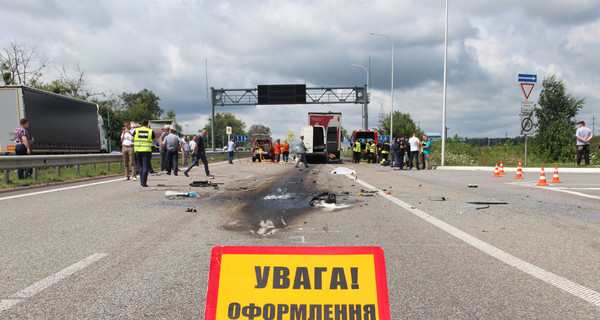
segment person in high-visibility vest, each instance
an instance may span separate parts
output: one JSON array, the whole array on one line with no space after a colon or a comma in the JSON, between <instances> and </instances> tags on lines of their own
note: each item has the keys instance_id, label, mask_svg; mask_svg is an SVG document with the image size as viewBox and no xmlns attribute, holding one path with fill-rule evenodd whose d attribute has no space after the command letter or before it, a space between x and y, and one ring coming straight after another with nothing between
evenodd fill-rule
<instances>
[{"instance_id":1,"label":"person in high-visibility vest","mask_svg":"<svg viewBox=\"0 0 600 320\"><path fill-rule=\"evenodd\" d=\"M157 138L152 129L148 128L148 120L145 119L141 121L141 127L135 129L134 134L132 139L134 144L134 150L141 164L140 171L140 183L142 187L148 187L147 182L148 174L150 170L151 165L152 153L152 149L153 143L157 142Z\"/></svg>"},{"instance_id":2,"label":"person in high-visibility vest","mask_svg":"<svg viewBox=\"0 0 600 320\"><path fill-rule=\"evenodd\" d=\"M371 158L370 159L370 163L377 163L377 147L375 142L373 139L370 144L370 154Z\"/></svg>"},{"instance_id":3,"label":"person in high-visibility vest","mask_svg":"<svg viewBox=\"0 0 600 320\"><path fill-rule=\"evenodd\" d=\"M359 163L360 161L361 149L361 145L360 141L356 140L354 143L353 152L354 159L354 163Z\"/></svg>"},{"instance_id":4,"label":"person in high-visibility vest","mask_svg":"<svg viewBox=\"0 0 600 320\"><path fill-rule=\"evenodd\" d=\"M278 162L280 161L281 148L280 139L277 139L275 145L274 156L275 154L275 161Z\"/></svg>"},{"instance_id":5,"label":"person in high-visibility vest","mask_svg":"<svg viewBox=\"0 0 600 320\"><path fill-rule=\"evenodd\" d=\"M283 162L287 163L289 160L289 145L286 140L285 139L281 145L281 149L283 157Z\"/></svg>"},{"instance_id":6,"label":"person in high-visibility vest","mask_svg":"<svg viewBox=\"0 0 600 320\"><path fill-rule=\"evenodd\" d=\"M389 139L386 139L384 143L382 144L381 153L381 159L380 163L385 165L385 163L387 163L389 152L390 154L390 144Z\"/></svg>"}]
</instances>

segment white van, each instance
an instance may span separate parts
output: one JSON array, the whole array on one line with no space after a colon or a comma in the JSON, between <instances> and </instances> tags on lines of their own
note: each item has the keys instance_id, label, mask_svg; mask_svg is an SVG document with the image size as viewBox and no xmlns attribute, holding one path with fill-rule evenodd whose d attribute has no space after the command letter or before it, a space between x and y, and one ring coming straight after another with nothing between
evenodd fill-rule
<instances>
[{"instance_id":1,"label":"white van","mask_svg":"<svg viewBox=\"0 0 600 320\"><path fill-rule=\"evenodd\" d=\"M307 149L306 157L308 162L314 161L325 162L327 161L328 157L325 140L325 130L323 126L303 126L301 131L301 135L304 136L304 143Z\"/></svg>"}]
</instances>

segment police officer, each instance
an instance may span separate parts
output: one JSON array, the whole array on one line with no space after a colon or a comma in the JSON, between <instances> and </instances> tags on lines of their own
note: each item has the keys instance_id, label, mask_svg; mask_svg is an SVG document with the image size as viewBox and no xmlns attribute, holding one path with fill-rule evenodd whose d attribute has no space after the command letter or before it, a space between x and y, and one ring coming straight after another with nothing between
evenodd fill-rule
<instances>
[{"instance_id":1,"label":"police officer","mask_svg":"<svg viewBox=\"0 0 600 320\"><path fill-rule=\"evenodd\" d=\"M148 175L151 165L152 153L152 149L153 143L157 142L157 138L153 130L148 128L148 120L145 119L141 121L141 127L135 129L133 138L132 139L134 143L134 149L141 165L140 168L140 182L142 187L148 187L147 182Z\"/></svg>"}]
</instances>

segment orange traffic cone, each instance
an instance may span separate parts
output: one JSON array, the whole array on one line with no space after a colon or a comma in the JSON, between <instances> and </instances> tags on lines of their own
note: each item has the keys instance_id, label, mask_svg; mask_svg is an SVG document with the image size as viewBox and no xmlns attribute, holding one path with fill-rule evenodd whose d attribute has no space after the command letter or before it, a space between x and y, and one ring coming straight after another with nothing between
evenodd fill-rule
<instances>
[{"instance_id":1,"label":"orange traffic cone","mask_svg":"<svg viewBox=\"0 0 600 320\"><path fill-rule=\"evenodd\" d=\"M499 175L498 163L496 163L494 175L491 177L501 177L500 173Z\"/></svg>"},{"instance_id":2,"label":"orange traffic cone","mask_svg":"<svg viewBox=\"0 0 600 320\"><path fill-rule=\"evenodd\" d=\"M503 165L503 161L501 161L499 170L499 174L501 175L505 175L506 173L504 172Z\"/></svg>"},{"instance_id":3,"label":"orange traffic cone","mask_svg":"<svg viewBox=\"0 0 600 320\"><path fill-rule=\"evenodd\" d=\"M517 170L516 175L513 179L525 179L522 176L522 170L521 161L519 161Z\"/></svg>"},{"instance_id":4,"label":"orange traffic cone","mask_svg":"<svg viewBox=\"0 0 600 320\"><path fill-rule=\"evenodd\" d=\"M555 171L554 169L553 180L549 183L563 183L559 180L558 171L558 167L559 166L555 165Z\"/></svg>"},{"instance_id":5,"label":"orange traffic cone","mask_svg":"<svg viewBox=\"0 0 600 320\"><path fill-rule=\"evenodd\" d=\"M546 181L544 169L543 165L541 168L541 170L540 179L538 184L536 185L539 186L549 186L549 185Z\"/></svg>"}]
</instances>

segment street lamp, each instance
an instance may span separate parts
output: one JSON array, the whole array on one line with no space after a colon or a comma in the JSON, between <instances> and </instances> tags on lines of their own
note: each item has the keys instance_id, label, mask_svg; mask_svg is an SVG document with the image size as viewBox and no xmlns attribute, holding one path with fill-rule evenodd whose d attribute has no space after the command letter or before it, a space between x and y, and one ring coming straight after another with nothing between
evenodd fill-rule
<instances>
[{"instance_id":1,"label":"street lamp","mask_svg":"<svg viewBox=\"0 0 600 320\"><path fill-rule=\"evenodd\" d=\"M383 34L382 34L371 32L370 34L384 37L390 41L392 48L392 53L391 74L391 101L390 122L390 143L393 139L393 112L394 106L393 108L394 94L394 46L393 42L391 38Z\"/></svg>"},{"instance_id":2,"label":"street lamp","mask_svg":"<svg viewBox=\"0 0 600 320\"><path fill-rule=\"evenodd\" d=\"M365 85L365 93L363 108L363 122L362 126L363 130L368 130L368 96L367 87L369 83L369 73L368 69L364 66L356 64L351 64L351 66L358 67L362 68L366 73L366 77L367 81Z\"/></svg>"},{"instance_id":3,"label":"street lamp","mask_svg":"<svg viewBox=\"0 0 600 320\"><path fill-rule=\"evenodd\" d=\"M443 92L443 99L442 122L442 139L441 162L441 166L445 166L445 154L447 135L446 112L446 107L447 85L447 62L448 40L448 0L446 0L445 23L445 33L444 67Z\"/></svg>"}]
</instances>

